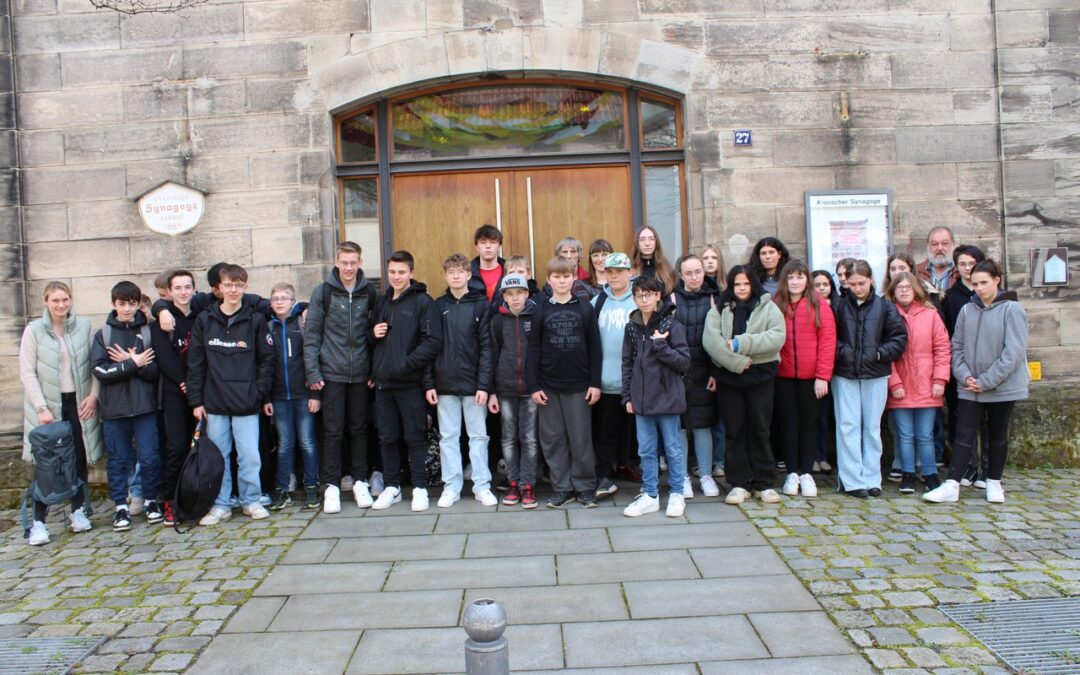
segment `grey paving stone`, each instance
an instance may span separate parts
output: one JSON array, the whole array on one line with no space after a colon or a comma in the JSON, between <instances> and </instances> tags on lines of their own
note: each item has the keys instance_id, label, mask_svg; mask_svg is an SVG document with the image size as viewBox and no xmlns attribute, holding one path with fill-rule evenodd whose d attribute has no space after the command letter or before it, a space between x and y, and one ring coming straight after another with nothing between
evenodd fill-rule
<instances>
[{"instance_id":1,"label":"grey paving stone","mask_svg":"<svg viewBox=\"0 0 1080 675\"><path fill-rule=\"evenodd\" d=\"M564 669L556 671L531 671L529 675L632 675L636 674L643 675L698 675L698 668L693 664L685 663L683 664L673 664L610 668Z\"/></svg>"},{"instance_id":2,"label":"grey paving stone","mask_svg":"<svg viewBox=\"0 0 1080 675\"><path fill-rule=\"evenodd\" d=\"M409 561L395 564L384 589L388 591L450 588L525 585L554 585L556 581L554 557L549 556L511 558L423 561Z\"/></svg>"},{"instance_id":3,"label":"grey paving stone","mask_svg":"<svg viewBox=\"0 0 1080 675\"><path fill-rule=\"evenodd\" d=\"M687 551L638 551L632 552L562 555L557 556L558 581L559 585L604 583L653 579L699 579L700 575Z\"/></svg>"},{"instance_id":4,"label":"grey paving stone","mask_svg":"<svg viewBox=\"0 0 1080 675\"><path fill-rule=\"evenodd\" d=\"M664 506L667 498L661 495L662 502L660 511L640 517L632 518L622 515L622 509L616 506L610 506L593 509L571 509L566 512L569 520L570 527L576 529L597 528L601 527L614 528L630 527L635 529L645 525L658 527L684 525L687 523L685 516L678 518L667 518L664 513Z\"/></svg>"},{"instance_id":5,"label":"grey paving stone","mask_svg":"<svg viewBox=\"0 0 1080 675\"><path fill-rule=\"evenodd\" d=\"M635 619L646 618L739 614L752 610L759 612L796 612L820 610L820 606L794 577L769 576L690 580L641 581L623 583L631 614Z\"/></svg>"},{"instance_id":6,"label":"grey paving stone","mask_svg":"<svg viewBox=\"0 0 1080 675\"><path fill-rule=\"evenodd\" d=\"M453 590L357 593L337 593L325 595L299 595L290 597L267 630L269 632L287 632L321 630L440 627L457 625L459 612L462 604L462 590Z\"/></svg>"},{"instance_id":7,"label":"grey paving stone","mask_svg":"<svg viewBox=\"0 0 1080 675\"><path fill-rule=\"evenodd\" d=\"M647 664L683 663L690 661L759 658L767 657L768 653L745 616L713 616L709 617L650 620L573 623L563 625L566 662L567 667L609 667L622 665L635 666Z\"/></svg>"},{"instance_id":8,"label":"grey paving stone","mask_svg":"<svg viewBox=\"0 0 1080 675\"><path fill-rule=\"evenodd\" d=\"M224 634L216 637L187 672L193 675L218 675L223 672L238 675L262 675L273 672L314 673L344 672L347 665L361 635L361 631L320 631L316 632L294 633L289 635L260 633L236 634Z\"/></svg>"},{"instance_id":9,"label":"grey paving stone","mask_svg":"<svg viewBox=\"0 0 1080 675\"><path fill-rule=\"evenodd\" d=\"M774 574L790 574L791 570L770 546L752 546L743 548L713 548L691 549L690 553L702 576L707 578L714 577L754 576Z\"/></svg>"},{"instance_id":10,"label":"grey paving stone","mask_svg":"<svg viewBox=\"0 0 1080 675\"><path fill-rule=\"evenodd\" d=\"M333 593L345 591L375 591L381 588L391 567L390 563L343 563L339 564L301 565L283 565L276 568L253 593L258 596Z\"/></svg>"},{"instance_id":11,"label":"grey paving stone","mask_svg":"<svg viewBox=\"0 0 1080 675\"><path fill-rule=\"evenodd\" d=\"M703 662L699 664L702 675L745 675L750 672L756 675L788 675L795 672L801 675L872 675L875 671L866 660L856 654L846 656L823 656L800 658L778 658L763 660L750 660L719 662Z\"/></svg>"},{"instance_id":12,"label":"grey paving stone","mask_svg":"<svg viewBox=\"0 0 1080 675\"><path fill-rule=\"evenodd\" d=\"M621 620L630 618L619 584L598 584L593 585L522 587L471 589L466 592L461 612L474 600L481 598L491 598L500 602L506 610L509 623L513 625L540 623Z\"/></svg>"},{"instance_id":13,"label":"grey paving stone","mask_svg":"<svg viewBox=\"0 0 1080 675\"><path fill-rule=\"evenodd\" d=\"M395 561L460 558L466 542L466 535L439 535L370 537L341 539L326 559L327 563L354 562Z\"/></svg>"},{"instance_id":14,"label":"grey paving stone","mask_svg":"<svg viewBox=\"0 0 1080 675\"><path fill-rule=\"evenodd\" d=\"M346 672L351 674L464 672L464 628L451 628L372 630L365 631ZM562 643L558 624L540 625L509 626L505 635L512 646L510 653L511 670L559 669L563 666Z\"/></svg>"},{"instance_id":15,"label":"grey paving stone","mask_svg":"<svg viewBox=\"0 0 1080 675\"><path fill-rule=\"evenodd\" d=\"M697 497L693 500L687 502L685 516L688 522L693 523L724 522L744 522L748 519L741 509L726 504L720 498L714 499Z\"/></svg>"},{"instance_id":16,"label":"grey paving stone","mask_svg":"<svg viewBox=\"0 0 1080 675\"><path fill-rule=\"evenodd\" d=\"M767 545L766 541L750 522L726 522L724 523L682 524L674 526L654 525L644 525L632 528L614 527L608 531L614 551L656 550L690 548L725 547Z\"/></svg>"},{"instance_id":17,"label":"grey paving stone","mask_svg":"<svg viewBox=\"0 0 1080 675\"><path fill-rule=\"evenodd\" d=\"M281 564L312 564L324 562L338 541L337 539L318 539L294 542L294 544L281 560Z\"/></svg>"},{"instance_id":18,"label":"grey paving stone","mask_svg":"<svg viewBox=\"0 0 1080 675\"><path fill-rule=\"evenodd\" d=\"M503 512L467 513L460 514L446 513L440 514L434 532L441 534L504 532L512 532L550 530L563 530L567 528L566 511L546 509L540 510Z\"/></svg>"},{"instance_id":19,"label":"grey paving stone","mask_svg":"<svg viewBox=\"0 0 1080 675\"><path fill-rule=\"evenodd\" d=\"M300 536L300 539L314 539L408 535L432 533L438 516L433 514L409 514L370 518L354 518L338 519L320 516L313 521Z\"/></svg>"},{"instance_id":20,"label":"grey paving stone","mask_svg":"<svg viewBox=\"0 0 1080 675\"><path fill-rule=\"evenodd\" d=\"M557 530L530 532L484 533L474 533L469 535L465 550L465 558L575 553L608 552L612 549L605 529L585 529L583 530Z\"/></svg>"},{"instance_id":21,"label":"grey paving stone","mask_svg":"<svg viewBox=\"0 0 1080 675\"><path fill-rule=\"evenodd\" d=\"M245 602L228 623L223 632L228 633L252 633L265 631L286 601L286 597L277 596L273 597L254 597Z\"/></svg>"},{"instance_id":22,"label":"grey paving stone","mask_svg":"<svg viewBox=\"0 0 1080 675\"><path fill-rule=\"evenodd\" d=\"M851 654L855 651L823 611L801 612L754 613L747 615L760 637L774 657L794 657L840 655Z\"/></svg>"}]
</instances>

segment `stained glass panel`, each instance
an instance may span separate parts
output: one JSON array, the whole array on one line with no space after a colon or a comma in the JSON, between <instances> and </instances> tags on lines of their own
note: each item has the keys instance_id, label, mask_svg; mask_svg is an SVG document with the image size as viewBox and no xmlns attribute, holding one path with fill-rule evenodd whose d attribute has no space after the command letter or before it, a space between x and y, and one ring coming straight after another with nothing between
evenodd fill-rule
<instances>
[{"instance_id":1,"label":"stained glass panel","mask_svg":"<svg viewBox=\"0 0 1080 675\"><path fill-rule=\"evenodd\" d=\"M376 131L373 111L366 110L341 121L339 130L340 139L341 161L346 163L370 162L376 160Z\"/></svg>"}]
</instances>

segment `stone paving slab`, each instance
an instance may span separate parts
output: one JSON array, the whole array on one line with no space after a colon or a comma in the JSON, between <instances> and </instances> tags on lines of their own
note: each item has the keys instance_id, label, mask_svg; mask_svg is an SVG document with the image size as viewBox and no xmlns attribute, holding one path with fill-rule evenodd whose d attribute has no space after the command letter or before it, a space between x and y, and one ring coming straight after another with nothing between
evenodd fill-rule
<instances>
[{"instance_id":1,"label":"stone paving slab","mask_svg":"<svg viewBox=\"0 0 1080 675\"><path fill-rule=\"evenodd\" d=\"M521 587L474 589L466 590L461 614L474 600L484 598L497 598L506 611L509 624L514 625L541 623L564 623L576 621L597 621L630 619L620 584L591 584L593 585Z\"/></svg>"},{"instance_id":2,"label":"stone paving slab","mask_svg":"<svg viewBox=\"0 0 1080 675\"><path fill-rule=\"evenodd\" d=\"M354 591L377 591L382 588L391 569L391 563L342 563L340 564L294 565L281 565L276 567L254 593L258 596L270 596L326 593L330 589L348 589Z\"/></svg>"},{"instance_id":3,"label":"stone paving slab","mask_svg":"<svg viewBox=\"0 0 1080 675\"><path fill-rule=\"evenodd\" d=\"M856 654L848 656L827 656L771 659L765 660L746 660L719 662L703 662L699 664L701 675L745 675L750 672L756 675L789 675L794 672L800 675L872 675L875 671L866 660Z\"/></svg>"},{"instance_id":4,"label":"stone paving slab","mask_svg":"<svg viewBox=\"0 0 1080 675\"><path fill-rule=\"evenodd\" d=\"M626 582L624 586L628 605L634 618L657 618L687 616L704 616L758 612L798 612L819 610L820 606L794 576L768 576L680 580L644 581Z\"/></svg>"},{"instance_id":5,"label":"stone paving slab","mask_svg":"<svg viewBox=\"0 0 1080 675\"><path fill-rule=\"evenodd\" d=\"M435 532L440 534L459 533L480 533L549 530L565 530L567 526L566 512L562 510L538 509L530 511L513 511L467 514L458 514L450 513L440 514Z\"/></svg>"},{"instance_id":6,"label":"stone paving slab","mask_svg":"<svg viewBox=\"0 0 1080 675\"><path fill-rule=\"evenodd\" d=\"M699 579L700 575L687 551L642 551L637 552L560 555L556 558L559 585L587 584L648 579Z\"/></svg>"},{"instance_id":7,"label":"stone paving slab","mask_svg":"<svg viewBox=\"0 0 1080 675\"><path fill-rule=\"evenodd\" d=\"M466 544L466 534L454 535L398 536L347 538L340 539L326 558L327 563L352 562L363 562L460 558Z\"/></svg>"},{"instance_id":8,"label":"stone paving slab","mask_svg":"<svg viewBox=\"0 0 1080 675\"><path fill-rule=\"evenodd\" d=\"M826 613L822 611L808 611L800 612L785 611L769 613L751 613L748 617L758 634L765 644L772 656L798 658L812 656L853 654L854 650L851 644L838 634ZM784 594L784 589L779 589L780 594Z\"/></svg>"},{"instance_id":9,"label":"stone paving slab","mask_svg":"<svg viewBox=\"0 0 1080 675\"><path fill-rule=\"evenodd\" d=\"M643 675L698 675L698 668L693 664L665 664L633 667L624 666L616 668L571 668L554 671L543 670L539 671L530 671L530 675L632 675L636 674Z\"/></svg>"},{"instance_id":10,"label":"stone paving slab","mask_svg":"<svg viewBox=\"0 0 1080 675\"><path fill-rule=\"evenodd\" d=\"M465 551L465 558L474 558L572 553L611 552L611 546L605 529L584 529L582 530L559 530L527 532L474 533L469 535Z\"/></svg>"},{"instance_id":11,"label":"stone paving slab","mask_svg":"<svg viewBox=\"0 0 1080 675\"><path fill-rule=\"evenodd\" d=\"M286 601L285 597L277 596L275 597L252 597L236 612L222 630L223 633L242 633L265 632Z\"/></svg>"},{"instance_id":12,"label":"stone paving slab","mask_svg":"<svg viewBox=\"0 0 1080 675\"><path fill-rule=\"evenodd\" d=\"M522 558L480 559L421 561L406 561L395 564L383 589L388 591L499 586L520 585L552 585L556 583L555 563L553 555Z\"/></svg>"},{"instance_id":13,"label":"stone paving slab","mask_svg":"<svg viewBox=\"0 0 1080 675\"><path fill-rule=\"evenodd\" d=\"M718 523L690 524L675 528L642 523L638 528L612 528L609 533L613 549L619 551L656 550L713 547L736 547L762 545L768 543L751 523L744 522L722 522Z\"/></svg>"},{"instance_id":14,"label":"stone paving slab","mask_svg":"<svg viewBox=\"0 0 1080 675\"><path fill-rule=\"evenodd\" d=\"M302 533L301 539L314 539L432 534L438 515L419 514L397 515L371 518L343 517L339 514L330 515L320 514L313 524Z\"/></svg>"},{"instance_id":15,"label":"stone paving slab","mask_svg":"<svg viewBox=\"0 0 1080 675\"><path fill-rule=\"evenodd\" d=\"M733 577L767 575L773 574L786 575L791 573L789 568L770 546L749 546L744 547L710 548L698 548L690 549L690 554L702 577Z\"/></svg>"},{"instance_id":16,"label":"stone paving slab","mask_svg":"<svg viewBox=\"0 0 1080 675\"><path fill-rule=\"evenodd\" d=\"M462 604L462 591L458 589L393 592L355 593L328 590L324 595L292 595L265 630L271 632L359 629L378 629L456 626Z\"/></svg>"},{"instance_id":17,"label":"stone paving slab","mask_svg":"<svg viewBox=\"0 0 1080 675\"><path fill-rule=\"evenodd\" d=\"M337 539L308 540L301 546L292 546L281 560L282 564L315 564L323 562L338 543Z\"/></svg>"},{"instance_id":18,"label":"stone paving slab","mask_svg":"<svg viewBox=\"0 0 1080 675\"><path fill-rule=\"evenodd\" d=\"M361 636L361 631L321 631L294 634L285 639L280 634L264 633L225 634L217 636L188 672L191 675L220 675L225 672L234 675L265 675L269 673L340 673L345 671Z\"/></svg>"}]
</instances>

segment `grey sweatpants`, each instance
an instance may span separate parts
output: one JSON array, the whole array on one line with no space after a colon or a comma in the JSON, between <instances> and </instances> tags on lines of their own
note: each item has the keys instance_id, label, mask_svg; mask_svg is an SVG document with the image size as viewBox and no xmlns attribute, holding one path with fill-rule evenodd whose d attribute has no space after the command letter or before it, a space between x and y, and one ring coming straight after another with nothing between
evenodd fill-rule
<instances>
[{"instance_id":1,"label":"grey sweatpants","mask_svg":"<svg viewBox=\"0 0 1080 675\"><path fill-rule=\"evenodd\" d=\"M547 391L548 401L546 405L538 406L539 438L543 455L549 467L554 489L559 492L594 493L596 488L595 458L591 437L591 410L585 399L585 392L562 394Z\"/></svg>"}]
</instances>

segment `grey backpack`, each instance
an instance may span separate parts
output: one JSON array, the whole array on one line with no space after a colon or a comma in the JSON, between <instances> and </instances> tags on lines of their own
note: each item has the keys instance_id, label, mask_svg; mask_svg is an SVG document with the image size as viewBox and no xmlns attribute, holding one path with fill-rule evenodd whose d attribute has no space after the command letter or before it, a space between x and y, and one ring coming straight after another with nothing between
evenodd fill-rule
<instances>
[{"instance_id":1,"label":"grey backpack","mask_svg":"<svg viewBox=\"0 0 1080 675\"><path fill-rule=\"evenodd\" d=\"M34 479L25 494L22 505L22 519L24 530L29 531L27 508L34 501L50 505L55 505L67 502L82 489L88 498L86 483L78 475L76 461L76 447L71 423L64 421L57 421L52 423L39 426L30 431L29 438L34 466Z\"/></svg>"}]
</instances>

